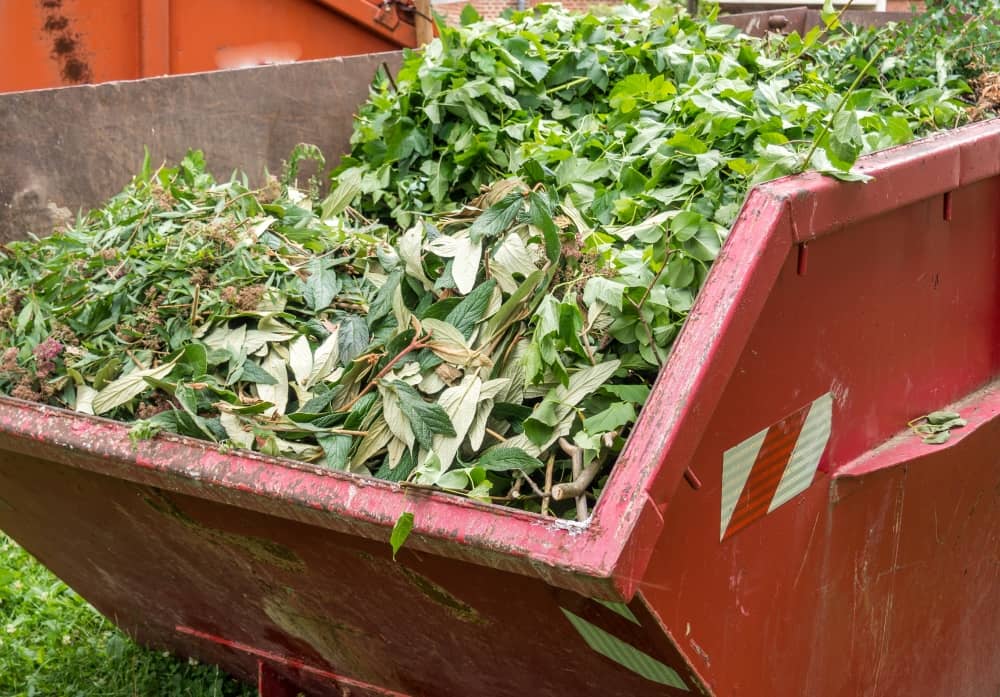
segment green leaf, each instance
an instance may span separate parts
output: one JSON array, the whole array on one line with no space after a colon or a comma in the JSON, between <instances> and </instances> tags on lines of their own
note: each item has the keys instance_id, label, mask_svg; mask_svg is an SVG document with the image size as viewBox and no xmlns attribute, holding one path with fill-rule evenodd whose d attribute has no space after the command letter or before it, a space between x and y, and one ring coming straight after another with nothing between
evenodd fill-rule
<instances>
[{"instance_id":1,"label":"green leaf","mask_svg":"<svg viewBox=\"0 0 1000 697\"><path fill-rule=\"evenodd\" d=\"M561 250L561 242L559 236L559 231L553 220L553 213L552 208L548 200L537 192L532 191L529 197L530 203L529 217L531 224L538 228L542 233L547 258L554 264L558 262Z\"/></svg>"},{"instance_id":2,"label":"green leaf","mask_svg":"<svg viewBox=\"0 0 1000 697\"><path fill-rule=\"evenodd\" d=\"M702 225L705 221L704 217L700 214L694 211L682 211L673 218L670 223L670 230L675 239L682 242L690 239L697 235Z\"/></svg>"},{"instance_id":3,"label":"green leaf","mask_svg":"<svg viewBox=\"0 0 1000 697\"><path fill-rule=\"evenodd\" d=\"M363 170L359 167L353 167L341 173L335 180L336 184L322 204L322 215L324 219L340 215L354 200L362 190L362 182Z\"/></svg>"},{"instance_id":4,"label":"green leaf","mask_svg":"<svg viewBox=\"0 0 1000 697\"><path fill-rule=\"evenodd\" d=\"M958 412L948 411L937 411L929 413L925 418L927 422L933 425L940 425L962 418Z\"/></svg>"},{"instance_id":5,"label":"green leaf","mask_svg":"<svg viewBox=\"0 0 1000 697\"><path fill-rule=\"evenodd\" d=\"M583 428L590 434L595 434L614 431L627 424L634 422L636 418L636 411L631 403L619 402L611 405L606 409L583 420Z\"/></svg>"},{"instance_id":6,"label":"green leaf","mask_svg":"<svg viewBox=\"0 0 1000 697\"><path fill-rule=\"evenodd\" d=\"M205 346L199 343L191 343L184 347L184 348L176 360L176 368L171 372L177 376L192 377L197 377L205 375L208 367L207 354Z\"/></svg>"},{"instance_id":7,"label":"green leaf","mask_svg":"<svg viewBox=\"0 0 1000 697\"><path fill-rule=\"evenodd\" d=\"M401 409L409 421L417 442L423 447L427 449L431 448L434 434L438 434L455 437L456 433L451 420L443 408L438 404L425 401L422 395L413 387L401 381L397 380L388 384L395 392L399 399Z\"/></svg>"},{"instance_id":8,"label":"green leaf","mask_svg":"<svg viewBox=\"0 0 1000 697\"><path fill-rule=\"evenodd\" d=\"M389 274L385 282L376 294L369 306L366 321L369 327L373 326L376 322L391 313L393 300L396 290L399 286L402 276L402 272L397 270Z\"/></svg>"},{"instance_id":9,"label":"green leaf","mask_svg":"<svg viewBox=\"0 0 1000 697\"><path fill-rule=\"evenodd\" d=\"M271 375L262 369L258 364L251 360L246 360L242 365L242 373L240 379L247 382L269 385L274 385L278 381Z\"/></svg>"},{"instance_id":10,"label":"green leaf","mask_svg":"<svg viewBox=\"0 0 1000 697\"><path fill-rule=\"evenodd\" d=\"M369 346L370 336L365 319L354 315L348 315L339 323L339 357L341 364L347 366L356 358L364 353Z\"/></svg>"},{"instance_id":11,"label":"green leaf","mask_svg":"<svg viewBox=\"0 0 1000 697\"><path fill-rule=\"evenodd\" d=\"M854 111L842 111L834 115L827 148L827 152L838 166L843 163L842 169L849 169L853 165L864 146L864 135L858 120L857 115Z\"/></svg>"},{"instance_id":12,"label":"green leaf","mask_svg":"<svg viewBox=\"0 0 1000 697\"><path fill-rule=\"evenodd\" d=\"M650 389L647 385L606 385L602 386L601 391L617 398L640 406L644 404L650 393Z\"/></svg>"},{"instance_id":13,"label":"green leaf","mask_svg":"<svg viewBox=\"0 0 1000 697\"><path fill-rule=\"evenodd\" d=\"M689 154L698 155L708 152L709 148L705 142L687 133L679 132L668 140L667 144L681 151Z\"/></svg>"},{"instance_id":14,"label":"green leaf","mask_svg":"<svg viewBox=\"0 0 1000 697\"><path fill-rule=\"evenodd\" d=\"M466 340L470 338L477 324L482 320L491 299L495 282L491 280L478 286L462 299L446 316L445 321L456 328Z\"/></svg>"},{"instance_id":15,"label":"green leaf","mask_svg":"<svg viewBox=\"0 0 1000 697\"><path fill-rule=\"evenodd\" d=\"M922 441L927 444L942 444L946 442L950 439L951 435L950 431L946 430L923 436Z\"/></svg>"},{"instance_id":16,"label":"green leaf","mask_svg":"<svg viewBox=\"0 0 1000 697\"><path fill-rule=\"evenodd\" d=\"M313 360L312 351L307 338L302 334L289 344L289 363L296 382L300 385L306 385L313 370Z\"/></svg>"},{"instance_id":17,"label":"green leaf","mask_svg":"<svg viewBox=\"0 0 1000 697\"><path fill-rule=\"evenodd\" d=\"M518 448L511 448L500 446L496 446L484 452L480 458L476 461L476 465L488 471L501 471L520 470L528 474L545 466L541 461Z\"/></svg>"},{"instance_id":18,"label":"green leaf","mask_svg":"<svg viewBox=\"0 0 1000 697\"><path fill-rule=\"evenodd\" d=\"M590 306L597 302L603 303L619 311L622 309L623 297L626 286L622 283L599 276L592 276L587 282L584 288L583 297L585 303Z\"/></svg>"},{"instance_id":19,"label":"green leaf","mask_svg":"<svg viewBox=\"0 0 1000 697\"><path fill-rule=\"evenodd\" d=\"M393 527L390 537L390 544L392 548L392 555L394 562L398 553L408 538L414 525L414 515L410 512L404 512L399 517Z\"/></svg>"},{"instance_id":20,"label":"green leaf","mask_svg":"<svg viewBox=\"0 0 1000 697\"><path fill-rule=\"evenodd\" d=\"M473 5L467 3L462 9L460 15L460 21L463 26L467 26L475 23L481 21L481 16Z\"/></svg>"},{"instance_id":21,"label":"green leaf","mask_svg":"<svg viewBox=\"0 0 1000 697\"><path fill-rule=\"evenodd\" d=\"M323 260L315 259L307 263L306 269L310 274L306 281L303 296L306 303L312 310L317 311L327 308L339 292L339 285L336 274L333 270L327 266Z\"/></svg>"},{"instance_id":22,"label":"green leaf","mask_svg":"<svg viewBox=\"0 0 1000 697\"><path fill-rule=\"evenodd\" d=\"M512 224L523 207L524 200L522 194L516 190L504 196L499 202L491 206L478 216L469 230L470 239L474 242L478 242L484 238L494 237L507 230Z\"/></svg>"},{"instance_id":23,"label":"green leaf","mask_svg":"<svg viewBox=\"0 0 1000 697\"><path fill-rule=\"evenodd\" d=\"M339 435L318 435L317 441L323 449L325 456L324 463L328 468L339 471L344 471L348 469L350 459L349 454L354 440L351 436Z\"/></svg>"}]
</instances>

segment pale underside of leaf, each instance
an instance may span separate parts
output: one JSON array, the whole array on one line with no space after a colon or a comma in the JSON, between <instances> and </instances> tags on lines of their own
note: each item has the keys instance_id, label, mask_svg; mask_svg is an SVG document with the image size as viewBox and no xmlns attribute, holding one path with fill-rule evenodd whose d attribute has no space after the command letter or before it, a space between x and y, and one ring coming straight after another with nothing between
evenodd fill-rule
<instances>
[{"instance_id":1,"label":"pale underside of leaf","mask_svg":"<svg viewBox=\"0 0 1000 697\"><path fill-rule=\"evenodd\" d=\"M176 359L157 367L153 368L138 369L111 382L93 396L91 406L95 414L102 414L127 403L133 398L152 388L146 378L157 379L162 379L170 373L177 361Z\"/></svg>"},{"instance_id":2,"label":"pale underside of leaf","mask_svg":"<svg viewBox=\"0 0 1000 697\"><path fill-rule=\"evenodd\" d=\"M262 368L275 379L275 384L256 384L255 387L259 398L275 405L264 412L267 416L284 415L287 406L289 385L287 367L285 362L276 351L271 350L263 361Z\"/></svg>"}]
</instances>

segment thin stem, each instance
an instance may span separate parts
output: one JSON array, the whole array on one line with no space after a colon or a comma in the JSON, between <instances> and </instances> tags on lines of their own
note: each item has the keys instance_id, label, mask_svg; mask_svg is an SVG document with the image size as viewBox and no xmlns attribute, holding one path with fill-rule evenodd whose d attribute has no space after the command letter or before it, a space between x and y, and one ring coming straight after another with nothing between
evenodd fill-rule
<instances>
[{"instance_id":1,"label":"thin stem","mask_svg":"<svg viewBox=\"0 0 1000 697\"><path fill-rule=\"evenodd\" d=\"M525 473L523 471L519 471L519 482L524 482L528 483L529 487L534 491L536 495L542 498L545 498L545 494L543 490Z\"/></svg>"},{"instance_id":2,"label":"thin stem","mask_svg":"<svg viewBox=\"0 0 1000 697\"><path fill-rule=\"evenodd\" d=\"M540 510L543 516L548 515L548 510L550 499L550 494L552 490L552 483L555 458L555 453L551 453L546 466L545 478L544 495L542 499Z\"/></svg>"},{"instance_id":3,"label":"thin stem","mask_svg":"<svg viewBox=\"0 0 1000 697\"><path fill-rule=\"evenodd\" d=\"M886 48L885 46L878 51L860 72L831 115L821 131L814 140L813 144L806 157L801 169L803 171L807 170L813 156L820 143L829 131L837 114L841 111L868 71L874 63L885 52Z\"/></svg>"},{"instance_id":4,"label":"thin stem","mask_svg":"<svg viewBox=\"0 0 1000 697\"><path fill-rule=\"evenodd\" d=\"M484 431L501 442L504 442L508 439L492 429L488 427Z\"/></svg>"},{"instance_id":5,"label":"thin stem","mask_svg":"<svg viewBox=\"0 0 1000 697\"><path fill-rule=\"evenodd\" d=\"M826 25L817 36L815 42L809 46L816 45L830 30L830 26L839 26L841 17L848 11L855 0L849 0L835 17L833 21ZM810 47L804 47L800 52L778 67L774 74L779 74L794 64L806 51Z\"/></svg>"},{"instance_id":6,"label":"thin stem","mask_svg":"<svg viewBox=\"0 0 1000 697\"><path fill-rule=\"evenodd\" d=\"M570 88L583 83L589 81L589 77L583 76L584 77L579 77L562 84L546 90L545 94L547 95Z\"/></svg>"},{"instance_id":7,"label":"thin stem","mask_svg":"<svg viewBox=\"0 0 1000 697\"><path fill-rule=\"evenodd\" d=\"M348 412L355 406L358 401L374 388L381 379L390 372L395 365L405 356L414 350L420 349L426 346L424 342L429 336L423 337L416 337L399 353L387 362L381 371L360 391L358 395L339 411L344 412Z\"/></svg>"},{"instance_id":8,"label":"thin stem","mask_svg":"<svg viewBox=\"0 0 1000 697\"><path fill-rule=\"evenodd\" d=\"M359 436L363 437L368 435L368 431L358 430L345 429L333 428L328 429L328 433L329 432L336 435Z\"/></svg>"}]
</instances>

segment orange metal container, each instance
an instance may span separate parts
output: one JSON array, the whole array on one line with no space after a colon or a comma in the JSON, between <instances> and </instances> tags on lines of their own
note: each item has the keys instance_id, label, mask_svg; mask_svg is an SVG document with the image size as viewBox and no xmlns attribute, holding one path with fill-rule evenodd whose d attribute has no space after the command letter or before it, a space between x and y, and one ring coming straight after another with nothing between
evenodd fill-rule
<instances>
[{"instance_id":1,"label":"orange metal container","mask_svg":"<svg viewBox=\"0 0 1000 697\"><path fill-rule=\"evenodd\" d=\"M0 0L0 92L4 92L183 73L385 51L415 46L414 14L406 4L366 0L140 0Z\"/></svg>"}]
</instances>

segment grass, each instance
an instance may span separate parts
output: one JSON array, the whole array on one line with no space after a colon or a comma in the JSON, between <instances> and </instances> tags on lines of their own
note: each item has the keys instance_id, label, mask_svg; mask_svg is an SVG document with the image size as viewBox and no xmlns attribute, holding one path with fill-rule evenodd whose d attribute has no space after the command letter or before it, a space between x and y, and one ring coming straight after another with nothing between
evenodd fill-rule
<instances>
[{"instance_id":1,"label":"grass","mask_svg":"<svg viewBox=\"0 0 1000 697\"><path fill-rule=\"evenodd\" d=\"M5 535L0 532L0 697L249 697L256 694L255 690L233 680L218 668L180 660L162 652L151 651L137 645Z\"/></svg>"}]
</instances>

